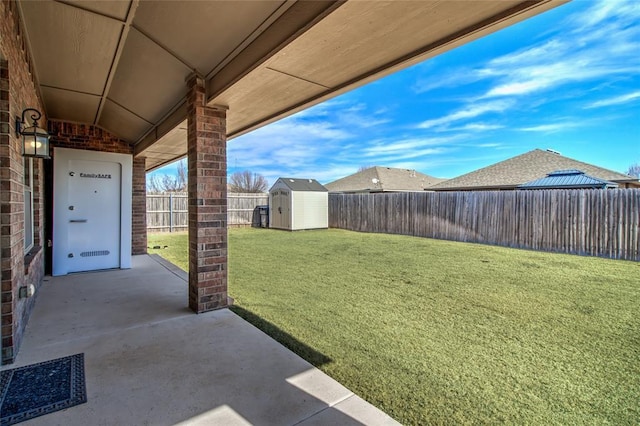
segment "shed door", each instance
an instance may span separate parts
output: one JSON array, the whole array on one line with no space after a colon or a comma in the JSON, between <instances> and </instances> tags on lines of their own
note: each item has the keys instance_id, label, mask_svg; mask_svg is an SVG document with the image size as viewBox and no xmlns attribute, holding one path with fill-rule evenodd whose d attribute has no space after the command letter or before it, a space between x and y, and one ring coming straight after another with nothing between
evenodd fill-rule
<instances>
[{"instance_id":1,"label":"shed door","mask_svg":"<svg viewBox=\"0 0 640 426\"><path fill-rule=\"evenodd\" d=\"M279 190L277 190L272 192L271 197L270 222L270 227L275 228L281 228L281 216L280 212L281 210L280 201Z\"/></svg>"},{"instance_id":2,"label":"shed door","mask_svg":"<svg viewBox=\"0 0 640 426\"><path fill-rule=\"evenodd\" d=\"M275 228L290 229L291 225L290 214L290 201L289 192L282 189L275 190L272 195L272 199L273 203L271 219L271 226Z\"/></svg>"},{"instance_id":3,"label":"shed door","mask_svg":"<svg viewBox=\"0 0 640 426\"><path fill-rule=\"evenodd\" d=\"M283 214L282 217L282 224L283 228L287 229L291 229L291 196L290 198L291 192L289 191L282 191L281 201Z\"/></svg>"}]
</instances>

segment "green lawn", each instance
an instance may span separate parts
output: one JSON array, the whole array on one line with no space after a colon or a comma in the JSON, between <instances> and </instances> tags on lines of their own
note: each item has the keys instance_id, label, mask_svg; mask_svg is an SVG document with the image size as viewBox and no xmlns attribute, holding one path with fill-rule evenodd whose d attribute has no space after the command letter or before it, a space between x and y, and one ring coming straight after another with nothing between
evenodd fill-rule
<instances>
[{"instance_id":1,"label":"green lawn","mask_svg":"<svg viewBox=\"0 0 640 426\"><path fill-rule=\"evenodd\" d=\"M546 253L410 237L331 230L294 232L258 229L231 229L229 235L229 292L237 303L233 309L364 398L405 424L479 423L580 424L637 424L640 417L640 263ZM186 234L149 236L150 245L168 245L166 249L152 250L186 269L187 259Z\"/></svg>"}]
</instances>

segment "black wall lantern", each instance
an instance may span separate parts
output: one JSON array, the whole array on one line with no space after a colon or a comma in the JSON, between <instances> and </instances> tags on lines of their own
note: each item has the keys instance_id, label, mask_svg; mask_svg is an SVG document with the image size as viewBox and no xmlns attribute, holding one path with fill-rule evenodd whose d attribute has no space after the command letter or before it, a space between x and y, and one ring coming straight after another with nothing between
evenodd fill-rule
<instances>
[{"instance_id":1,"label":"black wall lantern","mask_svg":"<svg viewBox=\"0 0 640 426\"><path fill-rule=\"evenodd\" d=\"M17 137L22 136L22 155L26 157L32 157L49 159L49 140L50 136L46 130L38 127L37 120L41 118L41 114L37 109L29 108L22 111L22 119L16 117L16 123L15 127ZM30 124L24 120L27 112L32 112L30 118L33 123L31 127L22 127Z\"/></svg>"}]
</instances>

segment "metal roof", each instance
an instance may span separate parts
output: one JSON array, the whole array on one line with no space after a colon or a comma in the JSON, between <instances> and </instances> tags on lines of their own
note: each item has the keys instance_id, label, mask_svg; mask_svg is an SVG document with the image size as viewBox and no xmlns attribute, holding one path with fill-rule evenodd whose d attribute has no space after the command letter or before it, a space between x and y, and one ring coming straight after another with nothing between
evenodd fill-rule
<instances>
[{"instance_id":1,"label":"metal roof","mask_svg":"<svg viewBox=\"0 0 640 426\"><path fill-rule=\"evenodd\" d=\"M602 189L618 187L618 184L602 179L590 176L579 170L573 169L567 170L560 170L549 173L546 177L525 183L518 186L521 189L536 189L559 188L600 188Z\"/></svg>"},{"instance_id":2,"label":"metal roof","mask_svg":"<svg viewBox=\"0 0 640 426\"><path fill-rule=\"evenodd\" d=\"M276 183L280 182L287 186L290 190L295 191L301 191L324 192L329 192L322 184L320 184L317 180L313 179L287 178L281 177L276 182Z\"/></svg>"}]
</instances>

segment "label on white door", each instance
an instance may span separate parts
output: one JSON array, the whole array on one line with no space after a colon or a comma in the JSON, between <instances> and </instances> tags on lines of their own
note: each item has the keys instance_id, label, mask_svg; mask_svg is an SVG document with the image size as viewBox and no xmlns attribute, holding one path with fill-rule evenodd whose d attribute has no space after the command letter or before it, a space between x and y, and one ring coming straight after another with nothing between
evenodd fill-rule
<instances>
[{"instance_id":1,"label":"label on white door","mask_svg":"<svg viewBox=\"0 0 640 426\"><path fill-rule=\"evenodd\" d=\"M66 260L68 272L76 272L115 268L120 267L121 186L121 164L115 162L78 160L68 160L67 168L68 172L67 183L68 205L65 210L66 216L65 221L67 237L67 249Z\"/></svg>"}]
</instances>

